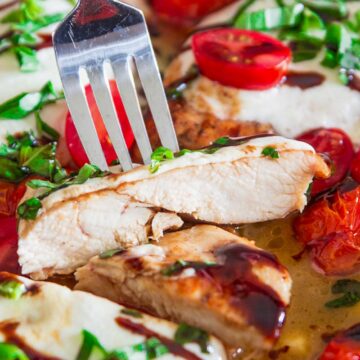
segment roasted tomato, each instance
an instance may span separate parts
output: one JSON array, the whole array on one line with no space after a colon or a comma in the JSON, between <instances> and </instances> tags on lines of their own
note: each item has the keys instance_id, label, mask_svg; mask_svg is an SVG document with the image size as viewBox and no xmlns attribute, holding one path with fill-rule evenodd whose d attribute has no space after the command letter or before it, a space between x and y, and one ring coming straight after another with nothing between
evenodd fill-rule
<instances>
[{"instance_id":1,"label":"roasted tomato","mask_svg":"<svg viewBox=\"0 0 360 360\"><path fill-rule=\"evenodd\" d=\"M347 330L340 333L332 339L325 349L319 360L360 360L360 323Z\"/></svg>"},{"instance_id":2,"label":"roasted tomato","mask_svg":"<svg viewBox=\"0 0 360 360\"><path fill-rule=\"evenodd\" d=\"M297 139L308 143L314 147L317 152L326 155L330 161L334 172L330 178L323 180L315 180L312 187L312 195L316 195L331 188L345 178L349 170L352 159L354 155L354 149L351 141L348 135L340 129L331 128L327 129L323 128L319 128L300 135Z\"/></svg>"},{"instance_id":3,"label":"roasted tomato","mask_svg":"<svg viewBox=\"0 0 360 360\"><path fill-rule=\"evenodd\" d=\"M218 29L201 32L194 35L192 39L192 44L193 50L196 60L201 72L207 77L224 85L242 89L253 90L265 90L274 87L280 82L286 73L289 64L291 60L291 51L286 45L268 35L253 31L228 28L226 29Z\"/></svg>"},{"instance_id":4,"label":"roasted tomato","mask_svg":"<svg viewBox=\"0 0 360 360\"><path fill-rule=\"evenodd\" d=\"M214 11L222 7L235 1L236 0L214 0L210 1L206 0L152 0L152 4L157 13L164 17L173 23L174 21L182 23L189 23L193 22Z\"/></svg>"},{"instance_id":5,"label":"roasted tomato","mask_svg":"<svg viewBox=\"0 0 360 360\"><path fill-rule=\"evenodd\" d=\"M316 268L328 275L334 275L347 274L356 270L360 264L360 186L356 186L355 189L346 192L338 191L331 197L322 199L307 208L294 222L294 229L296 238L310 249L310 253Z\"/></svg>"},{"instance_id":6,"label":"roasted tomato","mask_svg":"<svg viewBox=\"0 0 360 360\"><path fill-rule=\"evenodd\" d=\"M111 164L117 157L99 111L91 87L87 85L86 90L86 94L90 109L98 135L108 164ZM67 114L65 135L68 148L73 159L77 166L81 167L86 163L88 163L88 158L82 145L70 113ZM134 136L119 93L115 82L111 80L110 85L114 102L118 116L128 148L130 148L134 141Z\"/></svg>"},{"instance_id":7,"label":"roasted tomato","mask_svg":"<svg viewBox=\"0 0 360 360\"><path fill-rule=\"evenodd\" d=\"M351 166L351 175L353 179L360 183L360 151L358 151L355 155L352 161Z\"/></svg>"}]
</instances>

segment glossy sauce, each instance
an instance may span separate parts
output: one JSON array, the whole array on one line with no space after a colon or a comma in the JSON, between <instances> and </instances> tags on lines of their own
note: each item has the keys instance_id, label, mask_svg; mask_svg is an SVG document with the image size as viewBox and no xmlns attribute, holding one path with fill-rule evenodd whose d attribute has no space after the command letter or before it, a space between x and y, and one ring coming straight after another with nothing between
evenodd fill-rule
<instances>
[{"instance_id":1,"label":"glossy sauce","mask_svg":"<svg viewBox=\"0 0 360 360\"><path fill-rule=\"evenodd\" d=\"M19 3L21 1L17 0L12 0L14 1L10 1L4 4L1 4L0 7L0 11L3 11Z\"/></svg>"},{"instance_id":2,"label":"glossy sauce","mask_svg":"<svg viewBox=\"0 0 360 360\"><path fill-rule=\"evenodd\" d=\"M268 338L277 338L284 323L285 317L285 306L279 296L271 287L266 285L255 276L252 271L253 266L257 265L271 267L281 271L285 271L274 256L266 252L243 245L236 244L218 248L215 252L216 261L219 265L197 270L197 273L201 276L210 277L221 289L225 297L229 298L231 305L239 310L247 318L247 322L256 328Z\"/></svg>"},{"instance_id":3,"label":"glossy sauce","mask_svg":"<svg viewBox=\"0 0 360 360\"><path fill-rule=\"evenodd\" d=\"M16 334L16 330L19 324L16 323L5 323L0 325L0 332L4 335L5 341L11 344L15 345L19 348L28 356L30 360L60 360L59 358L48 356L39 352L35 350L25 342L26 341Z\"/></svg>"},{"instance_id":4,"label":"glossy sauce","mask_svg":"<svg viewBox=\"0 0 360 360\"><path fill-rule=\"evenodd\" d=\"M298 87L304 90L310 88L318 86L322 84L325 80L325 76L316 72L292 72L294 71L287 73L286 78L284 84L288 86L294 87Z\"/></svg>"},{"instance_id":5,"label":"glossy sauce","mask_svg":"<svg viewBox=\"0 0 360 360\"><path fill-rule=\"evenodd\" d=\"M178 344L172 340L165 337L147 328L141 324L137 323L125 318L119 317L116 320L116 321L120 327L125 328L133 333L141 335L147 338L147 339L152 338L156 338L163 344L168 348L169 352L184 359L189 360L201 360L201 358L184 348L182 345Z\"/></svg>"}]
</instances>

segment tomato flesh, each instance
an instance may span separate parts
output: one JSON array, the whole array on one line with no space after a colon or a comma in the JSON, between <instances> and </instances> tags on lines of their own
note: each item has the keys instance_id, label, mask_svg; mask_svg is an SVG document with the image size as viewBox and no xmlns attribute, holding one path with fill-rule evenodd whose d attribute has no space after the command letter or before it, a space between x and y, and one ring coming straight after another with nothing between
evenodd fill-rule
<instances>
[{"instance_id":1,"label":"tomato flesh","mask_svg":"<svg viewBox=\"0 0 360 360\"><path fill-rule=\"evenodd\" d=\"M305 209L304 213L300 215L295 219L293 227L297 240L309 248L311 257L316 268L327 275L338 275L349 274L357 270L360 265L360 185L354 189L343 193L338 190L332 198L322 199Z\"/></svg>"},{"instance_id":2,"label":"tomato flesh","mask_svg":"<svg viewBox=\"0 0 360 360\"><path fill-rule=\"evenodd\" d=\"M157 13L169 20L170 22L184 23L184 24L196 21L208 14L221 8L222 7L235 1L236 0L214 0L210 1L206 0L152 0L152 5Z\"/></svg>"},{"instance_id":3,"label":"tomato flesh","mask_svg":"<svg viewBox=\"0 0 360 360\"><path fill-rule=\"evenodd\" d=\"M347 330L340 333L333 338L327 346L324 351L319 360L360 360L360 323Z\"/></svg>"},{"instance_id":4,"label":"tomato flesh","mask_svg":"<svg viewBox=\"0 0 360 360\"><path fill-rule=\"evenodd\" d=\"M314 196L331 188L345 178L349 170L352 159L354 155L354 148L350 138L346 133L339 129L333 128L326 129L324 128L320 128L305 133L296 138L301 141L303 141L313 146L316 151L325 155L331 160L331 165L333 169L333 173L330 178L322 180L315 180L312 187L312 195Z\"/></svg>"},{"instance_id":5,"label":"tomato flesh","mask_svg":"<svg viewBox=\"0 0 360 360\"><path fill-rule=\"evenodd\" d=\"M117 156L110 139L97 106L94 95L90 86L87 86L85 90L89 106L97 132L108 164L110 164L117 159ZM89 161L81 142L70 113L68 113L66 121L66 127L65 132L66 142L71 155L76 165L80 167L89 162ZM134 137L126 112L116 85L115 81L110 81L110 86L112 93L114 102L120 123L128 148L131 148L134 141Z\"/></svg>"},{"instance_id":6,"label":"tomato flesh","mask_svg":"<svg viewBox=\"0 0 360 360\"><path fill-rule=\"evenodd\" d=\"M202 74L214 81L217 81L223 85L248 90L265 90L273 87L279 84L287 72L288 66L291 60L291 51L287 46L272 37L258 32L228 28L229 29L218 29L201 32L194 35L192 39L192 46L196 61Z\"/></svg>"},{"instance_id":7,"label":"tomato flesh","mask_svg":"<svg viewBox=\"0 0 360 360\"><path fill-rule=\"evenodd\" d=\"M351 166L351 175L354 180L360 183L360 151L358 151L355 155L352 161Z\"/></svg>"}]
</instances>

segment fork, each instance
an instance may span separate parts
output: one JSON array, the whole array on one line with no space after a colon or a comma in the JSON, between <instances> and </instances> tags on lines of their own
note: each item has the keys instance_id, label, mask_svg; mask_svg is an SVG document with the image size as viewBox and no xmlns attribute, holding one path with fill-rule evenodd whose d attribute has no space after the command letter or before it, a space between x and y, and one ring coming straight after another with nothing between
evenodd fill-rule
<instances>
[{"instance_id":1,"label":"fork","mask_svg":"<svg viewBox=\"0 0 360 360\"><path fill-rule=\"evenodd\" d=\"M67 103L82 143L90 162L103 170L107 170L108 166L96 130L86 98L84 87L80 75L82 71L86 72L100 112L111 141L124 171L130 170L134 166L124 138L112 97L105 65L110 65L138 146L145 165L150 162L152 150L142 114L132 71L133 63L137 69L144 92L155 122L156 128L163 146L175 151L179 150L178 144L165 93L144 16L140 10L115 0L79 0L75 8L59 26L54 34L53 41L59 70Z\"/></svg>"}]
</instances>

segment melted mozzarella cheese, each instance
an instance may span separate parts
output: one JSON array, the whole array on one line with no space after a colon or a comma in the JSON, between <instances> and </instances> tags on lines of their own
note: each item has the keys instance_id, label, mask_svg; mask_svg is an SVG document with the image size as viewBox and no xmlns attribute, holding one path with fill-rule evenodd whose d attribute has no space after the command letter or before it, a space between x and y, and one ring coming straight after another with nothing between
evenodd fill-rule
<instances>
[{"instance_id":1,"label":"melted mozzarella cheese","mask_svg":"<svg viewBox=\"0 0 360 360\"><path fill-rule=\"evenodd\" d=\"M202 76L192 83L184 93L187 102L199 111L210 113L222 120L229 119L240 121L257 121L261 123L270 123L282 135L289 137L294 137L307 130L319 127L339 127L346 131L356 143L360 143L360 92L351 89L340 83L336 70L326 68L320 65L325 54L321 53L318 57L312 60L291 64L290 70L300 72L314 71L325 76L325 80L321 85L303 90L297 87L292 87L284 85L264 91L247 91L220 85ZM166 74L165 82L169 83L184 76L195 61L191 49L181 53L170 66ZM232 18L236 13L242 1L229 6L211 15L199 24L199 28L221 24ZM269 7L277 6L274 0L256 1L249 10L254 11ZM349 2L348 7L350 16L360 9L360 2Z\"/></svg>"}]
</instances>

